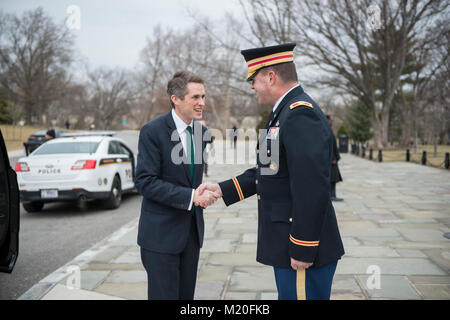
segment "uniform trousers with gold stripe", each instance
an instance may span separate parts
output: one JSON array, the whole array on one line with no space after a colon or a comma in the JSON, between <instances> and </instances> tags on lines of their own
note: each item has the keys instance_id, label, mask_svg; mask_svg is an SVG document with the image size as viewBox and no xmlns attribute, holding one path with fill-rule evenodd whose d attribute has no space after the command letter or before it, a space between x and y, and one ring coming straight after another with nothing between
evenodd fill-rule
<instances>
[{"instance_id":1,"label":"uniform trousers with gold stripe","mask_svg":"<svg viewBox=\"0 0 450 320\"><path fill-rule=\"evenodd\" d=\"M337 261L318 267L311 267L307 269L299 270L295 270L291 268L282 268L274 267L275 278L278 292L278 300L330 300L332 282L337 265Z\"/></svg>"}]
</instances>

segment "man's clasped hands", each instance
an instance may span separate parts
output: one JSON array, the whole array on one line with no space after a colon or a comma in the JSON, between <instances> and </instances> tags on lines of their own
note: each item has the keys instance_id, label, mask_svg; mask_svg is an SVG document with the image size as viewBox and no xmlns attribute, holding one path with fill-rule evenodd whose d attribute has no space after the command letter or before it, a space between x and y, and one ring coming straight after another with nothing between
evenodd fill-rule
<instances>
[{"instance_id":1,"label":"man's clasped hands","mask_svg":"<svg viewBox=\"0 0 450 320\"><path fill-rule=\"evenodd\" d=\"M204 208L205 208L211 205L217 201L217 199L221 198L222 196L222 191L219 185L215 183L207 182L206 182L202 184L195 190L194 195L193 201L195 205L196 206L200 206Z\"/></svg>"}]
</instances>

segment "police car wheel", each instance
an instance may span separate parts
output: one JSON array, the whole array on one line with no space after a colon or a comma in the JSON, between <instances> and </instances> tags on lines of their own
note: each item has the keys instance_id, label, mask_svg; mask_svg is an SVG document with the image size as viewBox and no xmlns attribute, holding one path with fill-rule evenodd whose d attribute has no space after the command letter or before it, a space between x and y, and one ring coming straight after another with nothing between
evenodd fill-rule
<instances>
[{"instance_id":1,"label":"police car wheel","mask_svg":"<svg viewBox=\"0 0 450 320\"><path fill-rule=\"evenodd\" d=\"M121 184L120 178L116 175L114 178L111 189L110 194L108 198L104 203L104 207L107 209L115 209L119 207L121 202L122 195Z\"/></svg>"},{"instance_id":2,"label":"police car wheel","mask_svg":"<svg viewBox=\"0 0 450 320\"><path fill-rule=\"evenodd\" d=\"M42 210L43 209L44 203L42 202L29 202L27 203L23 203L23 207L26 211L30 213L33 212L38 212Z\"/></svg>"}]
</instances>

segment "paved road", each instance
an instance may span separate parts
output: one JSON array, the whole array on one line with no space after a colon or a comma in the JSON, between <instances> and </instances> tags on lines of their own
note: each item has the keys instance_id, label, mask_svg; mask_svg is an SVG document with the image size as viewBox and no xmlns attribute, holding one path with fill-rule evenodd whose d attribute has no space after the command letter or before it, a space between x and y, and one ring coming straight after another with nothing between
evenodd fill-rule
<instances>
[{"instance_id":1,"label":"paved road","mask_svg":"<svg viewBox=\"0 0 450 320\"><path fill-rule=\"evenodd\" d=\"M28 213L21 207L20 217L21 221L19 240L20 245L19 258L12 274L0 274L0 299L16 299L40 280L84 251L139 215L141 199L139 195L131 194L123 197L123 202L120 208L116 210L107 210L99 209L98 203L89 203L85 210L77 208L72 203L60 203L46 204L43 211L38 213ZM138 133L133 131L127 131L117 134L128 143L132 149L137 150ZM10 163L14 167L17 157Z\"/></svg>"}]
</instances>

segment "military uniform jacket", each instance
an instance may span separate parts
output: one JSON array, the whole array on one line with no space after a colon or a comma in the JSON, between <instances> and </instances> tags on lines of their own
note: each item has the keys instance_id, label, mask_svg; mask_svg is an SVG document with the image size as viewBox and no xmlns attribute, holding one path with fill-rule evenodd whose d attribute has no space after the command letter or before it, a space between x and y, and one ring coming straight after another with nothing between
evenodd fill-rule
<instances>
[{"instance_id":1,"label":"military uniform jacket","mask_svg":"<svg viewBox=\"0 0 450 320\"><path fill-rule=\"evenodd\" d=\"M257 165L234 178L220 183L224 201L227 206L257 193L258 203L258 230L257 261L264 264L284 268L290 268L290 258L305 262L313 262L313 267L318 267L337 260L345 253L339 232L334 209L330 197L330 172L333 147L333 136L325 116L316 103L298 86L290 91L283 99L266 124L267 134L259 135L257 151Z\"/></svg>"}]
</instances>

